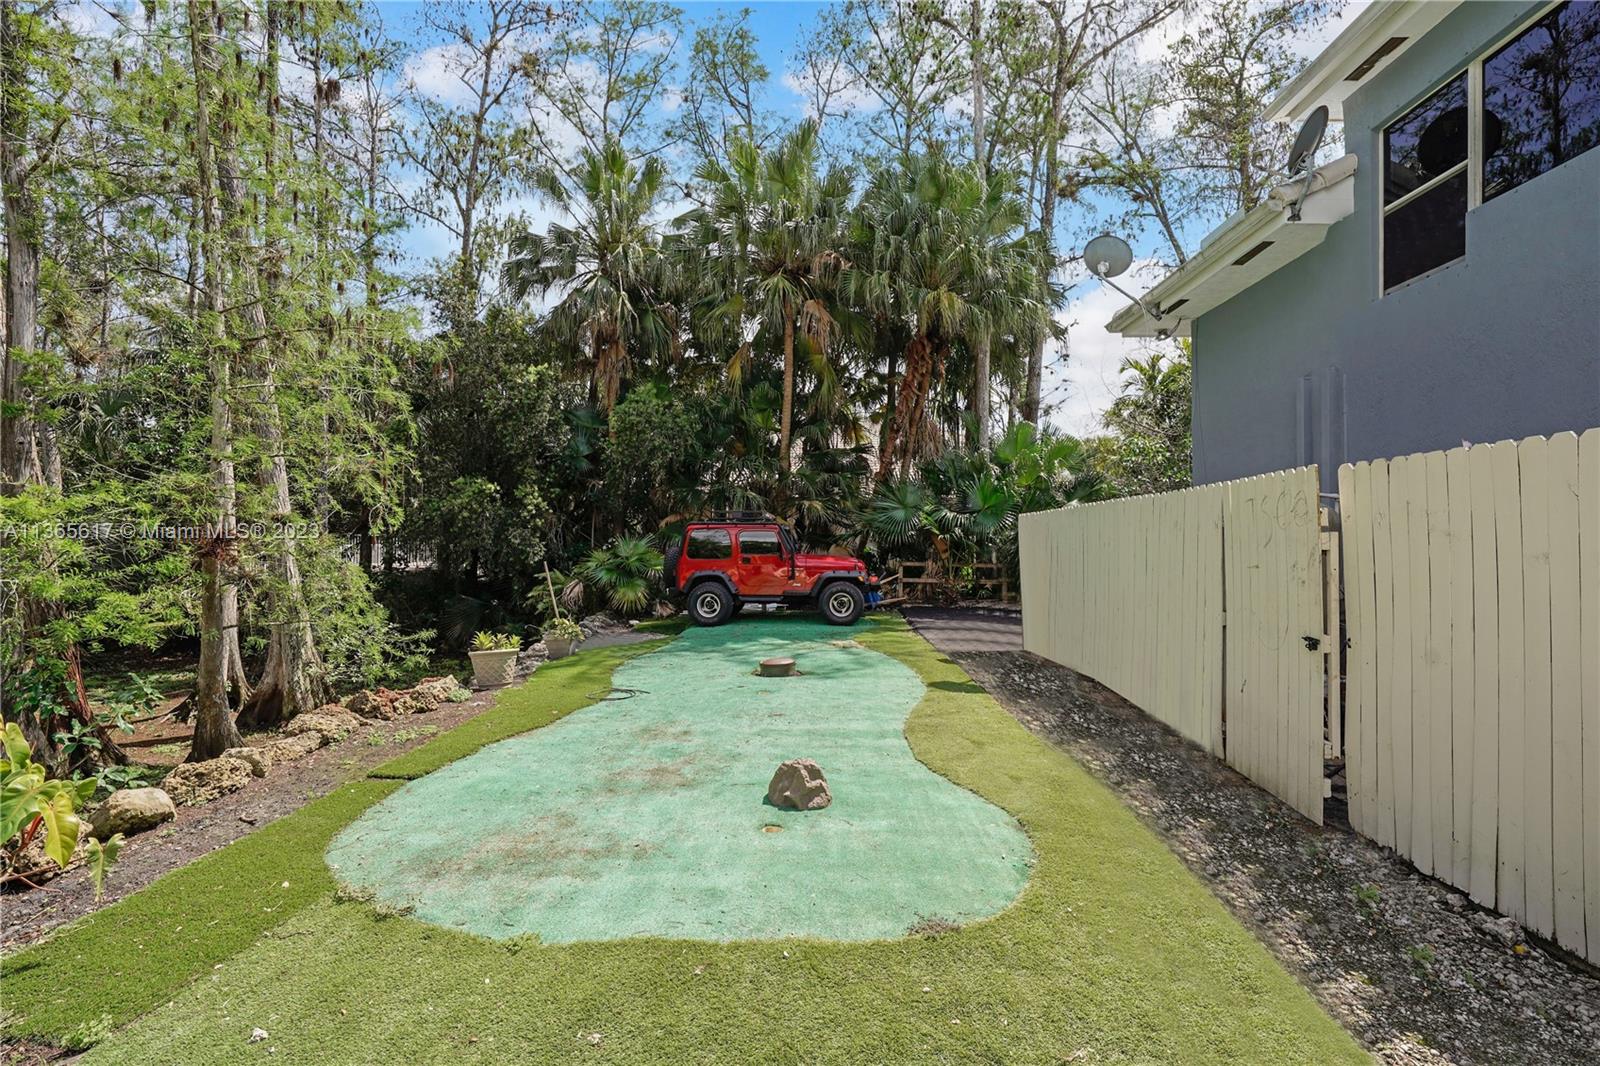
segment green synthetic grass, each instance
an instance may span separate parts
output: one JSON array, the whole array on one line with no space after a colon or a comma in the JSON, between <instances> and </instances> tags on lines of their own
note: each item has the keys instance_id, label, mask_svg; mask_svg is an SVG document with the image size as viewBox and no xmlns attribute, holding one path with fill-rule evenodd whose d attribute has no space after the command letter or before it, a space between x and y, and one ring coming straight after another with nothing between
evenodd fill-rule
<instances>
[{"instance_id":1,"label":"green synthetic grass","mask_svg":"<svg viewBox=\"0 0 1600 1066\"><path fill-rule=\"evenodd\" d=\"M321 855L329 839L361 812L399 787L399 782L361 780L347 784L251 834L161 878L147 888L78 921L41 944L0 961L0 999L6 1035L29 1035L76 1048L94 1042L120 1025L168 1000L182 985L254 943L265 932L317 900L327 900L336 887Z\"/></svg>"},{"instance_id":2,"label":"green synthetic grass","mask_svg":"<svg viewBox=\"0 0 1600 1066\"><path fill-rule=\"evenodd\" d=\"M121 1021L130 991L152 1011L92 1049L85 1063L372 1062L871 1062L1244 1062L1325 1063L1367 1061L1360 1049L1118 800L1074 762L1027 733L951 663L891 619L858 638L915 668L928 690L906 725L911 748L932 768L1013 813L1031 837L1039 860L1019 900L997 917L936 935L857 943L804 940L716 943L651 939L543 946L530 938L497 942L423 924L324 892L256 942L211 970L214 951L192 951L172 965L114 985L104 967L91 977L75 971L75 954L104 953L125 959L162 926L147 900L166 880L125 902L115 923L84 922L14 963L34 980L18 1033L61 1035L102 1014ZM184 928L222 921L245 901L231 888L189 899ZM319 856L327 836L276 843L285 863L292 853ZM519 692L530 693L564 676L548 667ZM471 812L440 811L439 818L460 818L464 840L471 834ZM269 1032L266 1041L248 1042L255 1026ZM46 1009L52 986L64 1004Z\"/></svg>"},{"instance_id":3,"label":"green synthetic grass","mask_svg":"<svg viewBox=\"0 0 1600 1066\"><path fill-rule=\"evenodd\" d=\"M535 682L504 692L491 709L431 741L369 771L370 778L418 779L485 746L546 725L574 710L591 704L610 687L612 671L623 662L661 647L659 640L627 645L618 645L582 653L542 665L534 676Z\"/></svg>"},{"instance_id":4,"label":"green synthetic grass","mask_svg":"<svg viewBox=\"0 0 1600 1066\"><path fill-rule=\"evenodd\" d=\"M814 617L775 617L691 631L658 651L619 666L612 682L629 697L584 708L549 726L500 741L406 786L364 814L334 839L325 856L341 882L434 924L501 940L532 933L548 944L653 936L724 941L806 936L843 940L890 939L930 920L961 922L992 916L1013 902L1028 878L1033 852L1023 830L1005 812L919 763L904 737L904 723L926 690L915 672L896 659L840 638L840 630ZM826 771L833 803L813 813L777 809L764 801L775 766L796 757L814 758ZM756 662L783 654L798 657L799 677L756 677ZM474 811L471 839L464 841L457 821L436 818L440 810Z\"/></svg>"},{"instance_id":5,"label":"green synthetic grass","mask_svg":"<svg viewBox=\"0 0 1600 1066\"><path fill-rule=\"evenodd\" d=\"M35 1037L74 1047L84 1046L169 999L186 983L238 952L314 900L331 898L337 887L322 855L331 838L367 809L400 787L405 778L471 753L483 745L549 722L592 701L588 693L607 687L616 664L661 645L653 642L587 651L539 669L536 683L505 691L489 711L371 772L372 779L352 782L290 814L160 879L145 889L68 926L43 943L0 960L0 1016L5 1034Z\"/></svg>"}]
</instances>

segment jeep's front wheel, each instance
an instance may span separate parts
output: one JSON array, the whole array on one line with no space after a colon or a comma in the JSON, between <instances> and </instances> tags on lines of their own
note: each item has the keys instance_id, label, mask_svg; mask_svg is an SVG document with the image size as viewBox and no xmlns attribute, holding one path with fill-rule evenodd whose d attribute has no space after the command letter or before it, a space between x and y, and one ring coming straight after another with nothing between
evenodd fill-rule
<instances>
[{"instance_id":1,"label":"jeep's front wheel","mask_svg":"<svg viewBox=\"0 0 1600 1066\"><path fill-rule=\"evenodd\" d=\"M865 602L863 594L856 585L846 582L836 582L823 589L819 597L819 607L826 621L835 625L853 625L860 617L864 610Z\"/></svg>"},{"instance_id":2,"label":"jeep's front wheel","mask_svg":"<svg viewBox=\"0 0 1600 1066\"><path fill-rule=\"evenodd\" d=\"M735 603L733 596L722 585L712 582L707 582L693 588L688 595L688 607L691 618L699 626L715 626L723 623L733 614Z\"/></svg>"}]
</instances>

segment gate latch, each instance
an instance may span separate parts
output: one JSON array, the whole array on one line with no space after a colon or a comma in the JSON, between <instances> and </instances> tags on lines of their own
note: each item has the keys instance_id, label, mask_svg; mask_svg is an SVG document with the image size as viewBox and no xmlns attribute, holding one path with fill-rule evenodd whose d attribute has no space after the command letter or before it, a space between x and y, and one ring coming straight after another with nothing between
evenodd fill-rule
<instances>
[{"instance_id":1,"label":"gate latch","mask_svg":"<svg viewBox=\"0 0 1600 1066\"><path fill-rule=\"evenodd\" d=\"M1314 652L1320 650L1320 637L1310 635L1306 635L1302 637L1306 650Z\"/></svg>"}]
</instances>

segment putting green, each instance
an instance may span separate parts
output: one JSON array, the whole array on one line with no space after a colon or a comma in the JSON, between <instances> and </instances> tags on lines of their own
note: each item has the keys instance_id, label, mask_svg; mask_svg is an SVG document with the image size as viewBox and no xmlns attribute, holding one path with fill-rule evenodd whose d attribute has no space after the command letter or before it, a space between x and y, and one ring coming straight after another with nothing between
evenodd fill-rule
<instances>
[{"instance_id":1,"label":"putting green","mask_svg":"<svg viewBox=\"0 0 1600 1066\"><path fill-rule=\"evenodd\" d=\"M1028 839L1009 814L928 770L913 756L901 729L925 689L916 674L898 661L848 641L851 631L808 620L749 618L716 629L693 629L658 652L639 657L617 670L613 684L638 694L595 704L538 731L497 743L405 786L358 818L329 845L326 858L340 881L426 921L500 939L530 934L552 943L648 936L724 940L798 936L856 940L898 937L926 922L964 923L998 913L1019 895L1034 858ZM822 812L784 812L765 804L766 785L779 761L800 757L816 759L828 777L834 803ZM753 676L760 658L793 654L803 676L770 680Z\"/></svg>"}]
</instances>

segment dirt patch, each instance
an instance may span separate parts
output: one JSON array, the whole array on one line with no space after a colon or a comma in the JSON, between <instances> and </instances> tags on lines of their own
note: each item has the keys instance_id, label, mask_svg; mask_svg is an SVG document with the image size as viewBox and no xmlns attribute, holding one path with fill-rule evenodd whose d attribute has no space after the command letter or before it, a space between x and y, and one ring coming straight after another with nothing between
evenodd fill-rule
<instances>
[{"instance_id":1,"label":"dirt patch","mask_svg":"<svg viewBox=\"0 0 1600 1066\"><path fill-rule=\"evenodd\" d=\"M689 771L698 764L699 760L687 756L670 762L620 769L607 774L604 780L607 791L666 790L685 787L692 783Z\"/></svg>"},{"instance_id":2,"label":"dirt patch","mask_svg":"<svg viewBox=\"0 0 1600 1066\"><path fill-rule=\"evenodd\" d=\"M468 702L442 705L437 711L389 722L377 722L303 758L275 765L266 778L254 778L240 791L199 807L180 808L176 819L155 830L129 838L108 878L104 897L97 904L86 868L74 869L35 890L7 892L3 897L4 921L0 925L0 948L9 953L35 941L49 931L141 889L160 877L289 813L351 779L363 776L369 769L425 742L429 737L478 715L492 704L497 692L476 693ZM247 745L268 737L246 737Z\"/></svg>"},{"instance_id":3,"label":"dirt patch","mask_svg":"<svg viewBox=\"0 0 1600 1066\"><path fill-rule=\"evenodd\" d=\"M975 678L1030 730L1065 749L1114 789L1313 992L1326 1009L1387 1063L1593 1064L1600 1045L1600 976L1585 964L1521 934L1502 939L1508 924L1348 828L1318 826L1092 680L1024 652L962 650L945 646L936 630L924 634Z\"/></svg>"}]
</instances>

